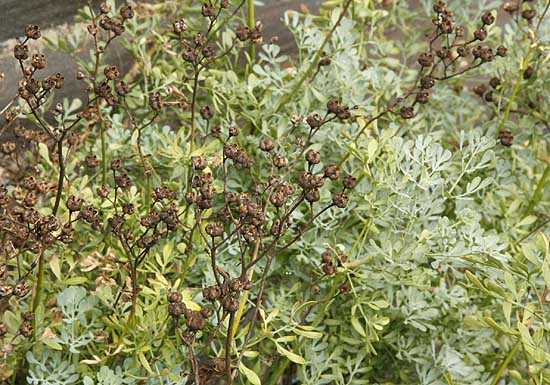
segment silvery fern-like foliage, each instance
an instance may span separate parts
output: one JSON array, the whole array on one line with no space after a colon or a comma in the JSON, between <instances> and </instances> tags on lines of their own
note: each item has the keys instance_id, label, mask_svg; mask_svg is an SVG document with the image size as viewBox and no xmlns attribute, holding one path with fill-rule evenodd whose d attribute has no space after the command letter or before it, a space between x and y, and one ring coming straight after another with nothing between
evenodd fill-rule
<instances>
[{"instance_id":1,"label":"silvery fern-like foliage","mask_svg":"<svg viewBox=\"0 0 550 385\"><path fill-rule=\"evenodd\" d=\"M67 346L70 352L74 354L80 353L79 349L89 344L94 338L93 330L98 326L95 317L97 314L95 307L98 302L96 297L87 295L86 291L83 287L75 286L70 286L58 295L57 300L63 314L63 326L60 331L60 335L57 341L61 344Z\"/></svg>"},{"instance_id":2,"label":"silvery fern-like foliage","mask_svg":"<svg viewBox=\"0 0 550 385\"><path fill-rule=\"evenodd\" d=\"M51 352L47 350L41 352L40 355L36 355L31 352L28 353L26 358L30 366L29 373L27 380L29 384L38 385L69 385L78 383L79 376L76 371L76 367L68 361L64 359L63 355L59 352Z\"/></svg>"}]
</instances>

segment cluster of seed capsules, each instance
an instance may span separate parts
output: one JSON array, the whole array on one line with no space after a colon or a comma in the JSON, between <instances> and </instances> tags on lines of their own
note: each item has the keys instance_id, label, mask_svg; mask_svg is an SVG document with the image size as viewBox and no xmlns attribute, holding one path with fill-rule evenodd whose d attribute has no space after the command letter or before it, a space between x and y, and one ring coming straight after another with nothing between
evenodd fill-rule
<instances>
[{"instance_id":1,"label":"cluster of seed capsules","mask_svg":"<svg viewBox=\"0 0 550 385\"><path fill-rule=\"evenodd\" d=\"M224 129L218 125L213 125L210 137L222 143L221 156L215 154L196 156L191 159L190 191L186 193L185 199L195 213L196 228L204 239L206 247L212 255L212 267L216 283L203 289L203 300L219 305L226 315L238 310L240 292L253 288L253 282L248 279L248 273L258 261L266 258L268 254L284 249L298 239L320 214L331 208L345 209L349 203L348 192L358 184L357 178L343 173L338 165L331 163L322 166L322 157L320 152L310 147L312 137L327 124L335 119L346 120L352 117L351 109L334 99L329 101L324 115L314 114L298 119L293 119L293 124L302 124L309 130L308 141L296 140L297 145L287 146L282 139L267 137L261 138L255 148L241 144L241 130L235 127ZM232 277L217 265L215 252L226 242L238 242L242 250L251 250L258 243L256 258L248 263L242 255L242 272L238 277ZM169 304L170 314L177 318L184 315L190 329L189 323L203 327L203 321L199 322L197 313L184 311L184 306L175 301ZM240 173L250 175L251 169L260 167L263 171L258 175L259 180L253 177L236 191L230 191L229 180ZM295 214L302 204L310 205L312 218L308 221L302 218L300 223L296 223ZM329 181L333 183L341 182L342 188L333 189L331 200L323 199L322 189L328 189ZM210 124L215 117L211 108L204 106L200 110L201 117ZM312 207L322 203L323 207L314 214Z\"/></svg>"},{"instance_id":2,"label":"cluster of seed capsules","mask_svg":"<svg viewBox=\"0 0 550 385\"><path fill-rule=\"evenodd\" d=\"M449 11L445 2L439 1L432 7L436 15L432 21L436 28L430 39L428 50L420 54L418 58L420 69L414 87L404 95L396 100L396 105L404 102L413 97L412 103L401 107L398 114L404 119L410 119L415 117L415 106L425 104L429 102L431 91L438 81L443 81L456 77L487 63L494 61L496 57L503 57L507 55L507 49L503 46L498 46L496 49L483 43L488 37L487 28L495 22L495 17L491 12L487 12L482 15L479 26L473 33L470 39L465 38L465 28L456 24L453 13Z\"/></svg>"},{"instance_id":3,"label":"cluster of seed capsules","mask_svg":"<svg viewBox=\"0 0 550 385\"><path fill-rule=\"evenodd\" d=\"M185 19L181 19L175 20L172 24L172 28L182 52L181 56L185 62L192 64L195 67L203 66L216 60L216 45L210 40L210 35L216 22L220 19L221 12L229 7L229 1L222 0L214 4L210 2L202 4L201 14L208 22L208 27L206 31L191 32L188 24ZM256 27L252 28L242 25L236 28L235 33L235 37L237 41L244 42L250 41L254 44L260 44L263 40L261 22Z\"/></svg>"}]
</instances>

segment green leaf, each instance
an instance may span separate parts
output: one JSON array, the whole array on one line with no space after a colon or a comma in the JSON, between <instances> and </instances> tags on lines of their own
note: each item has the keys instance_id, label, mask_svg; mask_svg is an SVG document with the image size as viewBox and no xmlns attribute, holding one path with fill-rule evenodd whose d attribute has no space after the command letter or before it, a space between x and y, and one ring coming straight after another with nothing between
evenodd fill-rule
<instances>
[{"instance_id":1,"label":"green leaf","mask_svg":"<svg viewBox=\"0 0 550 385\"><path fill-rule=\"evenodd\" d=\"M299 355L296 354L282 347L280 344L276 343L277 350L279 353L287 358L291 361L300 365L306 364L305 363L305 359Z\"/></svg>"},{"instance_id":2,"label":"green leaf","mask_svg":"<svg viewBox=\"0 0 550 385\"><path fill-rule=\"evenodd\" d=\"M366 337L366 335L365 331L363 327L360 323L357 317L353 316L351 318L351 322L352 326L361 336Z\"/></svg>"},{"instance_id":3,"label":"green leaf","mask_svg":"<svg viewBox=\"0 0 550 385\"><path fill-rule=\"evenodd\" d=\"M258 375L253 371L245 366L242 360L239 364L239 370L248 380L248 381L254 385L261 385L261 381Z\"/></svg>"},{"instance_id":4,"label":"green leaf","mask_svg":"<svg viewBox=\"0 0 550 385\"><path fill-rule=\"evenodd\" d=\"M294 329L294 332L299 335L303 336L310 339L318 339L322 337L323 335L322 333L314 331L310 331L302 330L298 327L299 328Z\"/></svg>"},{"instance_id":5,"label":"green leaf","mask_svg":"<svg viewBox=\"0 0 550 385\"><path fill-rule=\"evenodd\" d=\"M286 343L291 342L295 340L296 340L296 336L290 335L288 336L284 336L274 339L274 341L281 343Z\"/></svg>"},{"instance_id":6,"label":"green leaf","mask_svg":"<svg viewBox=\"0 0 550 385\"><path fill-rule=\"evenodd\" d=\"M154 375L154 373L143 352L142 351L138 351L138 358L143 367L150 373L148 374Z\"/></svg>"},{"instance_id":7,"label":"green leaf","mask_svg":"<svg viewBox=\"0 0 550 385\"><path fill-rule=\"evenodd\" d=\"M63 348L61 344L50 338L44 338L42 341L44 344L51 348L55 350L59 350L59 351L63 350Z\"/></svg>"},{"instance_id":8,"label":"green leaf","mask_svg":"<svg viewBox=\"0 0 550 385\"><path fill-rule=\"evenodd\" d=\"M61 274L61 269L59 259L56 254L53 254L50 259L49 263L51 271L53 272L56 277L60 282L63 280Z\"/></svg>"},{"instance_id":9,"label":"green leaf","mask_svg":"<svg viewBox=\"0 0 550 385\"><path fill-rule=\"evenodd\" d=\"M85 277L73 277L64 281L64 284L68 286L79 285L87 282L87 278Z\"/></svg>"}]
</instances>

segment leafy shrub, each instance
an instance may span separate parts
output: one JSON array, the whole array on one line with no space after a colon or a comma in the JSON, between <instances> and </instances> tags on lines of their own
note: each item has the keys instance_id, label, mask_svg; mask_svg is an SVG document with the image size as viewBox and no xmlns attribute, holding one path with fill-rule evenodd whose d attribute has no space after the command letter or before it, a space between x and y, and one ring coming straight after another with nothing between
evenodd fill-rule
<instances>
[{"instance_id":1,"label":"leafy shrub","mask_svg":"<svg viewBox=\"0 0 550 385\"><path fill-rule=\"evenodd\" d=\"M326 1L319 17L287 11L283 21L295 37L296 51L284 54L268 30L255 20L253 1L172 1L116 6L113 1L81 10L77 27L69 36L47 35L49 46L75 56L84 95L71 99L55 94L65 83L64 74L44 75L48 60L34 49L43 32L31 25L13 50L21 71L20 90L3 112L2 134L12 136L1 144L7 179L0 192L2 382L9 383L51 384L184 384L245 383L360 384L542 384L550 382L547 314L550 279L549 215L550 53L549 2L463 2L459 4L425 1L416 10L393 1ZM126 71L112 65L114 54L131 55L134 65Z\"/></svg>"}]
</instances>

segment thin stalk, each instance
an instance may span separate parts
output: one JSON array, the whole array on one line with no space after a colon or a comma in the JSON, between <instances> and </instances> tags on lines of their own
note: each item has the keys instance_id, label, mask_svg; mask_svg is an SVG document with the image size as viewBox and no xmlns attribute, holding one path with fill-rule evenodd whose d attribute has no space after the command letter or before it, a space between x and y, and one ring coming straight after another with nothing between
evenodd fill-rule
<instances>
[{"instance_id":1,"label":"thin stalk","mask_svg":"<svg viewBox=\"0 0 550 385\"><path fill-rule=\"evenodd\" d=\"M496 374L491 383L491 385L497 385L505 370L506 370L509 363L519 348L521 344L521 339L518 339L512 348L512 349L508 354L498 369Z\"/></svg>"},{"instance_id":2,"label":"thin stalk","mask_svg":"<svg viewBox=\"0 0 550 385\"><path fill-rule=\"evenodd\" d=\"M251 31L256 27L255 20L255 11L254 0L247 0L248 4L248 27ZM252 42L250 45L249 53L250 55L250 70L251 70L254 64L256 55L256 48L254 43Z\"/></svg>"},{"instance_id":3,"label":"thin stalk","mask_svg":"<svg viewBox=\"0 0 550 385\"><path fill-rule=\"evenodd\" d=\"M317 327L321 322L329 305L337 291L340 283L340 279L336 279L330 291L326 297L315 319L312 324L313 327ZM278 365L271 373L272 373L268 380L267 385L276 385L281 377L284 373L290 363L289 359L283 359L285 360ZM298 351L302 346L305 342L306 338L302 338L296 346L294 350Z\"/></svg>"},{"instance_id":4,"label":"thin stalk","mask_svg":"<svg viewBox=\"0 0 550 385\"><path fill-rule=\"evenodd\" d=\"M534 208L539 203L542 198L543 191L547 180L550 175L550 162L546 167L534 193L526 210L525 216L530 215Z\"/></svg>"},{"instance_id":5,"label":"thin stalk","mask_svg":"<svg viewBox=\"0 0 550 385\"><path fill-rule=\"evenodd\" d=\"M519 92L523 78L524 73L528 66L533 52L537 46L535 38L538 34L540 28L547 14L550 9L550 1L547 1L545 8L540 17L533 34L533 40L532 40L526 55L522 62L520 70L516 79L516 82L513 89L512 94L506 108L502 119L498 127L497 136L500 133L509 117L512 107L513 102L516 98Z\"/></svg>"},{"instance_id":6,"label":"thin stalk","mask_svg":"<svg viewBox=\"0 0 550 385\"><path fill-rule=\"evenodd\" d=\"M282 97L274 111L275 114L279 112L296 94L300 89L305 81L309 78L317 67L321 56L323 54L324 48L327 45L336 29L338 28L352 3L353 3L353 0L347 0L342 9L339 17L334 25L325 37L325 38L315 55L309 66L302 76L294 86L289 93L286 94Z\"/></svg>"},{"instance_id":7,"label":"thin stalk","mask_svg":"<svg viewBox=\"0 0 550 385\"><path fill-rule=\"evenodd\" d=\"M33 301L32 308L34 314L41 300L42 289L44 274L44 254L45 250L42 249L39 256L38 261L38 269L37 282L35 290L35 295Z\"/></svg>"},{"instance_id":8,"label":"thin stalk","mask_svg":"<svg viewBox=\"0 0 550 385\"><path fill-rule=\"evenodd\" d=\"M107 183L107 175L108 171L107 164L107 156L106 139L106 135L105 124L101 120L100 127L100 137L101 143L102 165L102 184L106 185Z\"/></svg>"},{"instance_id":9,"label":"thin stalk","mask_svg":"<svg viewBox=\"0 0 550 385\"><path fill-rule=\"evenodd\" d=\"M499 124L497 132L497 136L499 135L508 119L514 102L519 92L525 71L528 66L532 53L532 46L531 46L522 62L520 69L516 78L516 81L512 93L508 102L501 121Z\"/></svg>"},{"instance_id":10,"label":"thin stalk","mask_svg":"<svg viewBox=\"0 0 550 385\"><path fill-rule=\"evenodd\" d=\"M62 194L63 190L63 183L65 176L65 167L63 155L63 147L64 133L57 143L58 158L59 168L59 174L58 183L55 202L53 209L53 213L54 217L57 214L60 204Z\"/></svg>"},{"instance_id":11,"label":"thin stalk","mask_svg":"<svg viewBox=\"0 0 550 385\"><path fill-rule=\"evenodd\" d=\"M232 385L233 381L232 373L231 368L231 349L233 338L232 339L233 334L232 332L235 319L235 312L231 312L228 326L226 342L225 349L225 362L226 376L228 385Z\"/></svg>"}]
</instances>

